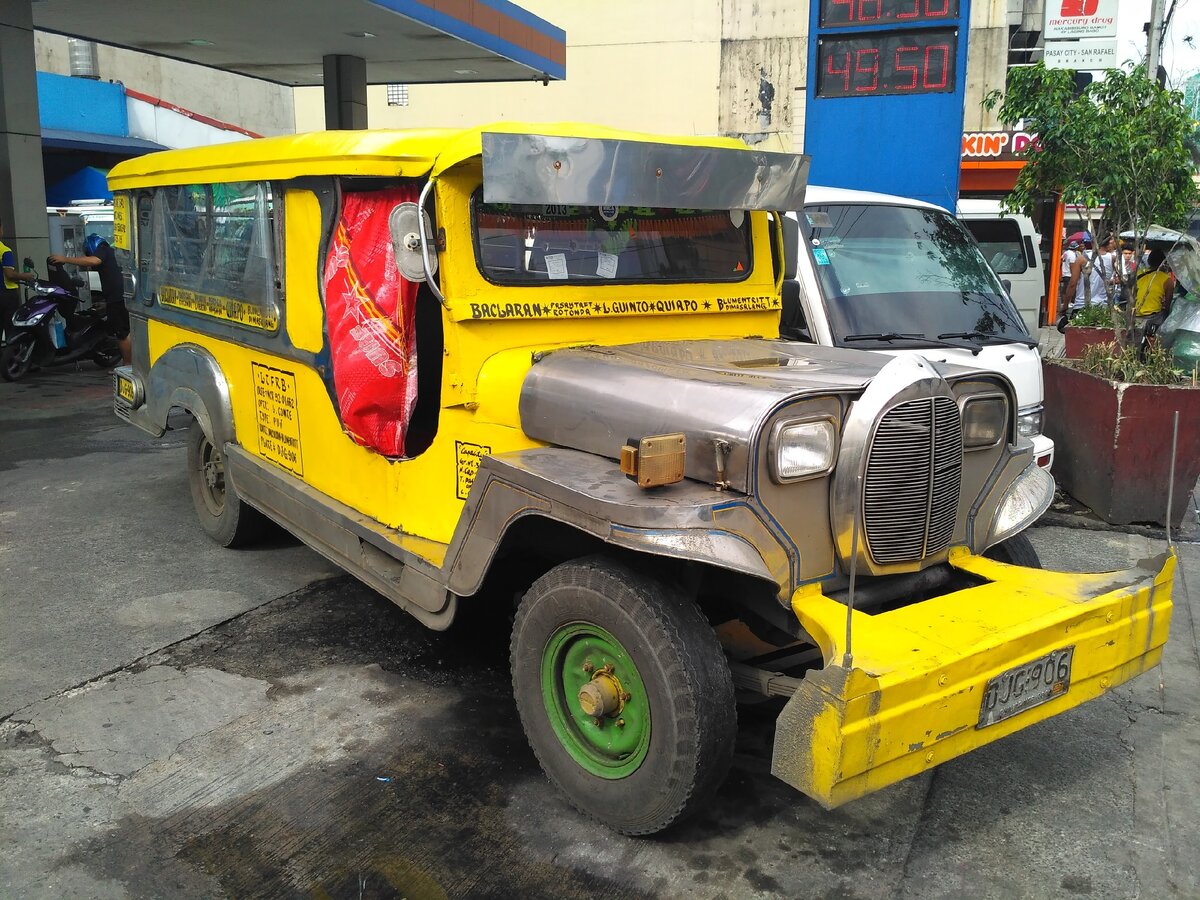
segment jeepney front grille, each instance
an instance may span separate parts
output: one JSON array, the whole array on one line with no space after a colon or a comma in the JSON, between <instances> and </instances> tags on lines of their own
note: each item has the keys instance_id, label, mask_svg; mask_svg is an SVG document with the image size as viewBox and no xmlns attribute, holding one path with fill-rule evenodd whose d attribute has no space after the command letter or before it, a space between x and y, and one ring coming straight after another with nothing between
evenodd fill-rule
<instances>
[{"instance_id":1,"label":"jeepney front grille","mask_svg":"<svg viewBox=\"0 0 1200 900\"><path fill-rule=\"evenodd\" d=\"M888 411L879 423L870 447L864 482L863 520L869 553L878 564L912 563L945 550L952 539L959 504L962 458L962 430L958 406L950 397L936 397L903 403Z\"/></svg>"}]
</instances>

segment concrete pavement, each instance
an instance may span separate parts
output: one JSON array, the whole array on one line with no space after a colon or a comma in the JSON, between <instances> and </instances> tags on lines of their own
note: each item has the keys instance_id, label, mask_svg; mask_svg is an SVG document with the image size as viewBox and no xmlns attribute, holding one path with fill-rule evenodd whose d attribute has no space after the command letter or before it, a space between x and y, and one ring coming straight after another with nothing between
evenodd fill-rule
<instances>
[{"instance_id":1,"label":"concrete pavement","mask_svg":"<svg viewBox=\"0 0 1200 900\"><path fill-rule=\"evenodd\" d=\"M107 379L88 370L37 375L25 386L0 385L0 815L0 897L401 896L660 897L1188 897L1200 895L1200 670L1194 601L1181 588L1200 585L1200 545L1183 545L1172 632L1162 666L1112 694L831 813L823 811L769 775L771 713L744 707L735 768L713 805L699 819L656 839L625 839L585 822L561 801L542 777L526 745L509 696L506 618L475 606L445 635L430 631L288 538L251 552L218 551L194 525L177 432L157 442L110 418ZM1031 533L1046 566L1080 571L1120 567L1157 551L1161 542L1139 535L1046 526Z\"/></svg>"}]
</instances>

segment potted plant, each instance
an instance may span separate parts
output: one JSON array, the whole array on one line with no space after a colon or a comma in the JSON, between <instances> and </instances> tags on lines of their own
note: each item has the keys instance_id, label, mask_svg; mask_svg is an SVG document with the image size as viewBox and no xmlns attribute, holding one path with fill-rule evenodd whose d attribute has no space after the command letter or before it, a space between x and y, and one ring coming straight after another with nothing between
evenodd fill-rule
<instances>
[{"instance_id":1,"label":"potted plant","mask_svg":"<svg viewBox=\"0 0 1200 900\"><path fill-rule=\"evenodd\" d=\"M1069 359L1044 359L1044 429L1056 444L1055 476L1063 488L1110 523L1167 522L1167 499L1175 412L1180 414L1171 522L1179 523L1200 470L1200 391L1160 346L1143 347L1134 318L1139 252L1134 252L1134 262L1098 307L1081 310L1066 330ZM1030 212L1036 198L1057 195L1088 208L1105 207L1103 227L1117 233L1133 232L1135 245L1144 245L1151 222L1180 228L1199 198L1192 177L1191 140L1193 125L1180 93L1167 90L1147 76L1144 66L1111 70L1079 92L1071 70L1050 70L1039 64L1011 69L998 118L1010 128L1022 121L1024 129L1037 134L1005 206ZM995 90L984 100L988 109L1000 102L1001 93ZM1102 342L1092 328L1112 328L1112 337Z\"/></svg>"},{"instance_id":2,"label":"potted plant","mask_svg":"<svg viewBox=\"0 0 1200 900\"><path fill-rule=\"evenodd\" d=\"M1088 346L1081 359L1047 360L1044 366L1045 432L1056 442L1055 476L1062 488L1106 521L1119 524L1141 522L1166 523L1167 487L1170 479L1175 412L1179 412L1179 436L1175 455L1174 492L1170 521L1177 526L1185 513L1191 489L1200 477L1200 390L1160 344L1140 353L1137 347L1113 343Z\"/></svg>"},{"instance_id":3,"label":"potted plant","mask_svg":"<svg viewBox=\"0 0 1200 900\"><path fill-rule=\"evenodd\" d=\"M1065 340L1065 356L1069 358L1080 358L1089 347L1099 344L1111 344L1116 338L1116 330L1114 326L1111 307L1107 304L1092 304L1081 309L1068 323L1064 332Z\"/></svg>"}]
</instances>

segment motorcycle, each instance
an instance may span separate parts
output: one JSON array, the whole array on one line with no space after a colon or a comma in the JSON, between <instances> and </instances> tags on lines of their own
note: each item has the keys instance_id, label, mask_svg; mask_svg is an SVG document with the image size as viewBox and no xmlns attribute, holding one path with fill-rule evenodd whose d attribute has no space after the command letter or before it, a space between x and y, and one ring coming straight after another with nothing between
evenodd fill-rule
<instances>
[{"instance_id":1,"label":"motorcycle","mask_svg":"<svg viewBox=\"0 0 1200 900\"><path fill-rule=\"evenodd\" d=\"M93 309L79 309L78 285L83 283L71 278L61 266L47 264L48 280L36 279L26 290L25 302L14 313L0 350L0 377L11 382L19 380L35 366L55 366L90 357L99 368L113 368L121 359L121 352L101 313ZM24 268L37 274L31 259L25 258Z\"/></svg>"}]
</instances>

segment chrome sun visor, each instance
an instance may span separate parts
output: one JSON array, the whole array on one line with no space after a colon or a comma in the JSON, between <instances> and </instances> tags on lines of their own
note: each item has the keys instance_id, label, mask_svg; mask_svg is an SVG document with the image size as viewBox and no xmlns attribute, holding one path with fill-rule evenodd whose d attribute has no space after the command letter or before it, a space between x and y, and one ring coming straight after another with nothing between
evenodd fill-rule
<instances>
[{"instance_id":1,"label":"chrome sun visor","mask_svg":"<svg viewBox=\"0 0 1200 900\"><path fill-rule=\"evenodd\" d=\"M489 203L554 204L601 206L644 206L664 208L787 210L802 208L810 161L809 156L744 149L688 146L629 140L486 132L482 136L484 200Z\"/></svg>"}]
</instances>

